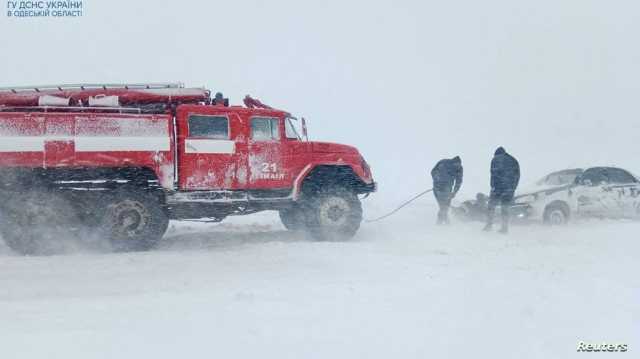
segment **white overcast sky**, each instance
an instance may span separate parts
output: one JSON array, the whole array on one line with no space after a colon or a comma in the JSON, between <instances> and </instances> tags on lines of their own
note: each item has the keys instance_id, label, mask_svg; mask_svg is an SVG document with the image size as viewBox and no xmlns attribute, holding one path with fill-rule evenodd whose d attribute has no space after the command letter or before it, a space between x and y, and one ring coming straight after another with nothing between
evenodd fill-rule
<instances>
[{"instance_id":1,"label":"white overcast sky","mask_svg":"<svg viewBox=\"0 0 640 359\"><path fill-rule=\"evenodd\" d=\"M84 17L76 19L7 19L5 1L1 2L0 29L3 38L0 54L0 86L81 82L110 82L179 81L224 92L236 104L246 94L308 118L312 138L356 145L370 162L381 185L381 197L405 197L430 184L427 173L439 158L462 155L467 179L465 194L488 190L488 164L495 147L502 145L520 160L524 181L531 181L553 170L571 166L616 164L640 174L639 151L640 125L640 48L638 44L640 4L636 1L511 1L245 1L162 1L84 0Z\"/></svg>"}]
</instances>

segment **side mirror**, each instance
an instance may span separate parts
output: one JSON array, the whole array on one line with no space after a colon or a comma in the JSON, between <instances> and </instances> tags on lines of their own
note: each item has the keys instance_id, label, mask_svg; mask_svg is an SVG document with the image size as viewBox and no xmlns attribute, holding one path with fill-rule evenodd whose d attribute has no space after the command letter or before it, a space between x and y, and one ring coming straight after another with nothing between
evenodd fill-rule
<instances>
[{"instance_id":1,"label":"side mirror","mask_svg":"<svg viewBox=\"0 0 640 359\"><path fill-rule=\"evenodd\" d=\"M306 141L308 141L308 132L305 118L303 116L301 119L302 130L302 134Z\"/></svg>"}]
</instances>

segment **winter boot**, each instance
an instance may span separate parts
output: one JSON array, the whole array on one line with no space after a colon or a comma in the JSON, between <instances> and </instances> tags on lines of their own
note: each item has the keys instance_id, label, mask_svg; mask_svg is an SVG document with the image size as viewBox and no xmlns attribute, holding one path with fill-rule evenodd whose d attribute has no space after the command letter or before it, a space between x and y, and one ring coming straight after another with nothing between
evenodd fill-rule
<instances>
[{"instance_id":1,"label":"winter boot","mask_svg":"<svg viewBox=\"0 0 640 359\"><path fill-rule=\"evenodd\" d=\"M509 214L508 207L504 206L503 206L502 210L502 214L501 229L498 231L502 234L507 234L509 230L508 231L509 223Z\"/></svg>"},{"instance_id":2,"label":"winter boot","mask_svg":"<svg viewBox=\"0 0 640 359\"><path fill-rule=\"evenodd\" d=\"M442 209L440 209L438 213L437 225L445 225L449 223L447 213Z\"/></svg>"},{"instance_id":3,"label":"winter boot","mask_svg":"<svg viewBox=\"0 0 640 359\"><path fill-rule=\"evenodd\" d=\"M485 226L483 229L483 231L487 232L492 231L493 224L494 220L495 212L493 207L489 207L487 215L487 221Z\"/></svg>"}]
</instances>

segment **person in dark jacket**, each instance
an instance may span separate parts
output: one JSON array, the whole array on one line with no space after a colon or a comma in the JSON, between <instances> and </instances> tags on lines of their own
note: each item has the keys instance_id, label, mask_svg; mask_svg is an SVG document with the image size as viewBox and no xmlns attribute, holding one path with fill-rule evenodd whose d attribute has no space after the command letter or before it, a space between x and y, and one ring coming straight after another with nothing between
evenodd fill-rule
<instances>
[{"instance_id":1,"label":"person in dark jacket","mask_svg":"<svg viewBox=\"0 0 640 359\"><path fill-rule=\"evenodd\" d=\"M229 106L229 102L228 98L224 98L224 96L221 92L217 92L213 100L213 105L216 106L227 107Z\"/></svg>"},{"instance_id":2,"label":"person in dark jacket","mask_svg":"<svg viewBox=\"0 0 640 359\"><path fill-rule=\"evenodd\" d=\"M495 152L491 164L491 189L488 206L487 224L484 229L486 231L491 231L495 214L495 208L498 203L501 207L502 221L501 233L508 233L509 209L512 204L516 188L518 187L520 176L520 169L518 161L505 151L504 147L499 147Z\"/></svg>"},{"instance_id":3,"label":"person in dark jacket","mask_svg":"<svg viewBox=\"0 0 640 359\"><path fill-rule=\"evenodd\" d=\"M439 205L437 224L448 224L449 222L448 214L451 201L455 196L461 187L463 178L463 169L460 157L458 156L451 159L446 159L440 160L432 170L431 174L433 181L433 193Z\"/></svg>"}]
</instances>

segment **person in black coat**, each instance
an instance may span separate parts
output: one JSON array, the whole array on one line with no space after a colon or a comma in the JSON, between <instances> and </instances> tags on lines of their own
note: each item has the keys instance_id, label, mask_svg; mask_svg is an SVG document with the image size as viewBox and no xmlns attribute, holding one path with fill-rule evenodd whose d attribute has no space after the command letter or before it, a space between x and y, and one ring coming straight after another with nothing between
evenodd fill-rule
<instances>
[{"instance_id":1,"label":"person in black coat","mask_svg":"<svg viewBox=\"0 0 640 359\"><path fill-rule=\"evenodd\" d=\"M509 209L512 204L517 186L518 186L520 177L520 169L518 161L505 151L504 147L499 147L495 152L491 164L491 190L489 199L488 210L487 223L484 229L486 231L491 231L495 214L495 208L498 203L501 207L502 221L501 233L508 233Z\"/></svg>"},{"instance_id":2,"label":"person in black coat","mask_svg":"<svg viewBox=\"0 0 640 359\"><path fill-rule=\"evenodd\" d=\"M458 156L451 159L446 159L440 160L432 170L431 174L433 181L433 193L439 205L437 224L448 224L449 222L448 214L451 201L455 196L461 187L463 178L463 169L460 157Z\"/></svg>"}]
</instances>

